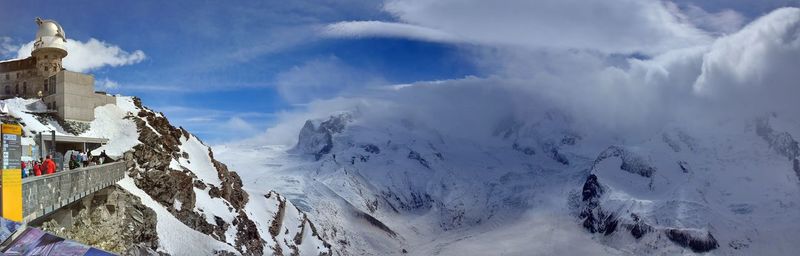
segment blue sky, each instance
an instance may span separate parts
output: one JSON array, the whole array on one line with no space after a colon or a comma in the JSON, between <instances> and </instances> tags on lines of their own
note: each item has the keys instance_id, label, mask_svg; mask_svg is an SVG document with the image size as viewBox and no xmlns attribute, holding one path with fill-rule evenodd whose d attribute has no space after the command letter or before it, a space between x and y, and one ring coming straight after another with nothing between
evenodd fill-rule
<instances>
[{"instance_id":1,"label":"blue sky","mask_svg":"<svg viewBox=\"0 0 800 256\"><path fill-rule=\"evenodd\" d=\"M130 52L140 50L147 56L142 62L116 67L105 66L88 71L99 81L106 78L120 85L107 91L141 97L148 106L166 113L174 124L183 126L209 141L244 138L268 127L272 121L272 113L289 110L314 98L332 96L349 82L362 83L361 77L373 77L376 82L389 84L463 77L477 73L473 66L459 57L457 48L449 45L396 38L371 38L360 40L336 38L320 38L315 33L327 23L344 20L389 19L388 15L380 11L378 1L314 1L314 5L301 1L241 2L235 5L217 1L128 1L120 2L98 1L76 1L68 5L55 5L50 1L0 1L0 37L10 38L10 44L22 44L32 40L36 27L33 18L40 17L57 20L64 28L69 38L85 42L92 37ZM327 90L316 90L300 98L285 99L275 86L282 74L321 62L349 72L337 81L323 81L331 84ZM224 129L228 123L241 126L228 131ZM12 52L3 57L10 58L17 54Z\"/></svg>"},{"instance_id":2,"label":"blue sky","mask_svg":"<svg viewBox=\"0 0 800 256\"><path fill-rule=\"evenodd\" d=\"M783 6L798 6L798 0L734 1L616 1L561 3L575 1L510 1L504 6L478 1L436 1L416 0L356 1L70 1L68 5L50 1L0 1L0 58L17 58L16 47L32 41L36 29L33 19L39 17L57 20L64 28L68 38L87 43L93 38L103 42L99 47L122 50L105 59L90 54L74 58L101 58L101 64L87 67L84 71L95 75L100 90L141 97L146 105L166 114L175 125L183 126L207 141L214 143L246 138L259 134L276 122L276 114L302 108L311 101L355 93L376 86L469 77L519 76L528 72L519 68L540 65L535 62L515 62L527 51L551 52L555 49L581 49L602 55L646 58L672 49L708 43L718 36L734 32L755 18ZM649 12L650 16L640 18L630 13ZM655 13L672 15L663 21Z\"/></svg>"}]
</instances>

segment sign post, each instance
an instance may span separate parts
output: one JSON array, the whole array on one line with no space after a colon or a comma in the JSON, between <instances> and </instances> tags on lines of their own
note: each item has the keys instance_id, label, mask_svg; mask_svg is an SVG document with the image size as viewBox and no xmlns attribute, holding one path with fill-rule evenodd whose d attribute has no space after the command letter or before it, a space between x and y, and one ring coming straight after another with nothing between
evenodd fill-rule
<instances>
[{"instance_id":1,"label":"sign post","mask_svg":"<svg viewBox=\"0 0 800 256\"><path fill-rule=\"evenodd\" d=\"M22 151L21 144L22 126L14 124L2 124L2 179L0 182L2 186L0 190L2 201L2 216L7 219L19 222L22 222L22 190L21 159Z\"/></svg>"}]
</instances>

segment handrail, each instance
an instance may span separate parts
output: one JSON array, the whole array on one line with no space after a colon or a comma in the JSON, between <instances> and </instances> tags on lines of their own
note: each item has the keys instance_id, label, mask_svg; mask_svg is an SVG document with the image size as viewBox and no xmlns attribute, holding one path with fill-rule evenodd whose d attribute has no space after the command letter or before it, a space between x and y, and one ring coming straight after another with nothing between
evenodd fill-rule
<instances>
[{"instance_id":1,"label":"handrail","mask_svg":"<svg viewBox=\"0 0 800 256\"><path fill-rule=\"evenodd\" d=\"M39 176L30 176L21 180L23 184L49 178L54 178L59 176L66 175L71 173L75 173L94 169L98 169L114 165L115 164L124 164L124 161L119 161L117 162L107 163L105 164L88 166L69 170L65 171L59 171L52 174L43 174Z\"/></svg>"},{"instance_id":2,"label":"handrail","mask_svg":"<svg viewBox=\"0 0 800 256\"><path fill-rule=\"evenodd\" d=\"M33 221L51 213L86 196L109 186L124 178L125 173L128 162L124 161L118 161L116 162L79 168L47 175L39 176L23 179L22 185L23 195L23 222L28 222Z\"/></svg>"}]
</instances>

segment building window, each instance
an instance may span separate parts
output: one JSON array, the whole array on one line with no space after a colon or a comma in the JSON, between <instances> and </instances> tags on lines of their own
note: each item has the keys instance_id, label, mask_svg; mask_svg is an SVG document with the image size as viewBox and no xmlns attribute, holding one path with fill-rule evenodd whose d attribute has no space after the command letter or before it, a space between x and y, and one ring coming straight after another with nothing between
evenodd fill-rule
<instances>
[{"instance_id":1,"label":"building window","mask_svg":"<svg viewBox=\"0 0 800 256\"><path fill-rule=\"evenodd\" d=\"M5 88L5 93L6 95L10 95L11 94L11 90L10 85L6 85Z\"/></svg>"},{"instance_id":2,"label":"building window","mask_svg":"<svg viewBox=\"0 0 800 256\"><path fill-rule=\"evenodd\" d=\"M23 82L23 94L27 94L27 83L25 82Z\"/></svg>"},{"instance_id":3,"label":"building window","mask_svg":"<svg viewBox=\"0 0 800 256\"><path fill-rule=\"evenodd\" d=\"M15 86L15 94L17 94L18 96L20 89L19 84L18 82Z\"/></svg>"},{"instance_id":4,"label":"building window","mask_svg":"<svg viewBox=\"0 0 800 256\"><path fill-rule=\"evenodd\" d=\"M49 67L47 65L45 68L45 71L49 71Z\"/></svg>"},{"instance_id":5,"label":"building window","mask_svg":"<svg viewBox=\"0 0 800 256\"><path fill-rule=\"evenodd\" d=\"M20 78L20 73L16 73L16 77L17 79Z\"/></svg>"},{"instance_id":6,"label":"building window","mask_svg":"<svg viewBox=\"0 0 800 256\"><path fill-rule=\"evenodd\" d=\"M6 74L5 76L6 80L10 80L10 78L9 74Z\"/></svg>"},{"instance_id":7,"label":"building window","mask_svg":"<svg viewBox=\"0 0 800 256\"><path fill-rule=\"evenodd\" d=\"M50 57L47 55L45 55L44 58L47 59Z\"/></svg>"}]
</instances>

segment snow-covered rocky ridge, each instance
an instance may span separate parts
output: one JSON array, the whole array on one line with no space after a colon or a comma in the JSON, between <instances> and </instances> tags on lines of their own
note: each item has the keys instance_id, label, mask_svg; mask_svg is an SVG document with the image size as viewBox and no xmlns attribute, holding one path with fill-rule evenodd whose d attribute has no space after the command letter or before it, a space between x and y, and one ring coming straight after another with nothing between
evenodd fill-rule
<instances>
[{"instance_id":1,"label":"snow-covered rocky ridge","mask_svg":"<svg viewBox=\"0 0 800 256\"><path fill-rule=\"evenodd\" d=\"M92 152L97 156L103 149L112 157L130 161L127 176L114 187L80 206L54 214L51 221L45 222L45 227L76 240L120 253L135 254L206 255L225 254L261 255L282 254L317 255L330 254L329 245L318 236L313 223L290 202L276 192L248 193L241 189L242 182L236 172L229 171L225 165L215 160L211 149L196 137L182 128L173 127L162 114L143 107L138 98L117 96L117 105L106 105L95 109L96 119L83 129L76 129L74 124L59 121L46 114L41 114L44 104L36 100L11 99L1 102L9 114L20 119L27 141L36 132L54 130L58 134L108 138L110 143ZM104 233L102 227L129 226L129 228Z\"/></svg>"},{"instance_id":2,"label":"snow-covered rocky ridge","mask_svg":"<svg viewBox=\"0 0 800 256\"><path fill-rule=\"evenodd\" d=\"M297 146L290 148L241 144L215 147L219 158L242 172L245 190L256 194L269 187L281 191L321 227L322 237L332 242L334 250L346 254L401 254L405 252L415 255L506 252L511 255L590 252L609 254L675 254L710 251L719 255L769 253L786 256L798 248L792 238L800 234L800 226L794 222L800 217L800 170L796 167L798 147L794 134L800 134L800 123L788 116L767 115L757 118L723 122L712 131L670 126L639 139L598 137L591 129L575 127L568 116L551 111L540 120L512 120L499 123L490 140L481 141L458 138L409 119L388 123L363 123L356 113L338 113L326 119L308 121L299 133Z\"/></svg>"},{"instance_id":3,"label":"snow-covered rocky ridge","mask_svg":"<svg viewBox=\"0 0 800 256\"><path fill-rule=\"evenodd\" d=\"M663 255L694 254L733 255L795 255L800 248L795 240L800 233L800 186L798 92L800 49L800 8L780 8L753 21L734 33L713 38L695 47L675 49L640 58L612 56L577 49L564 52L508 50L509 57L502 54L476 57L476 62L503 62L493 75L374 88L332 99L313 101L296 112L285 115L262 138L214 147L219 158L242 172L244 190L263 194L267 188L278 190L309 215L335 251L345 255L379 255L394 254L431 255ZM295 142L283 139L298 136Z\"/></svg>"}]
</instances>

